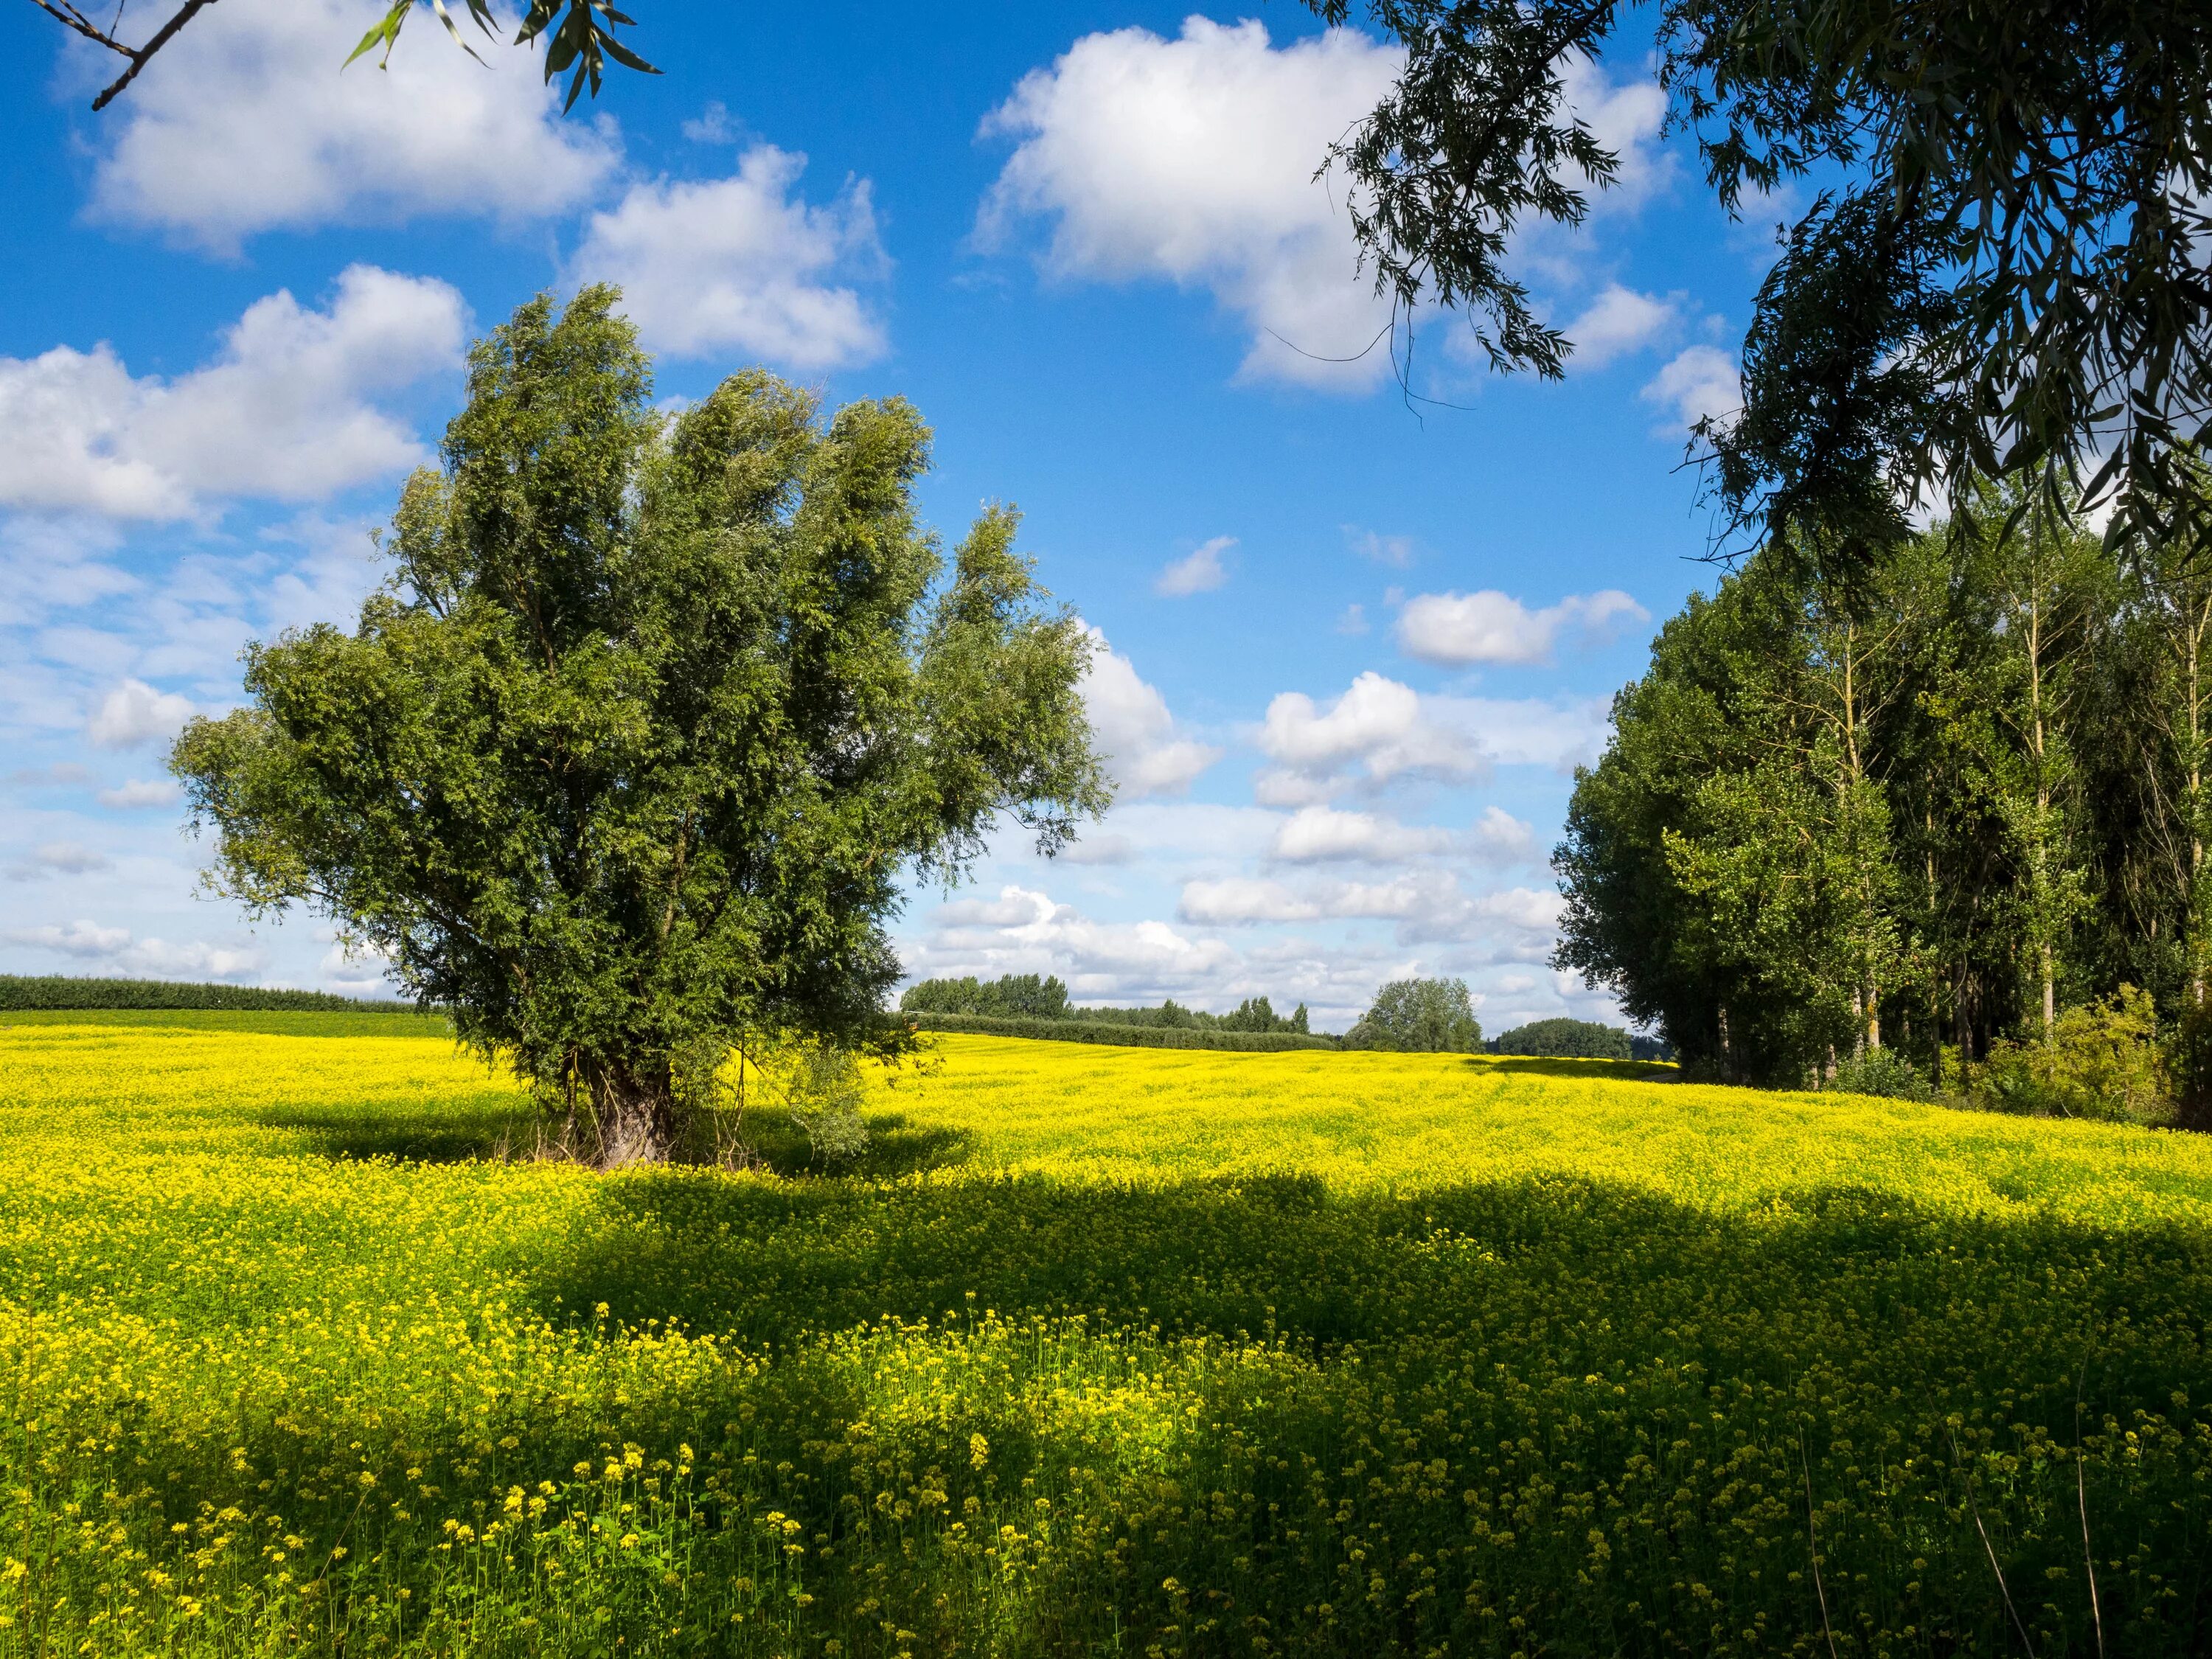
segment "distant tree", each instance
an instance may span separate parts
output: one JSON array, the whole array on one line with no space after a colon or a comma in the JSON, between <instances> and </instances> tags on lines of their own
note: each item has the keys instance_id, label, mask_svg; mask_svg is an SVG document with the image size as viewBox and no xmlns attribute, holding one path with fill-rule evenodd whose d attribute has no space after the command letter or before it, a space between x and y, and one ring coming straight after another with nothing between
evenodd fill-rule
<instances>
[{"instance_id":1,"label":"distant tree","mask_svg":"<svg viewBox=\"0 0 2212 1659\"><path fill-rule=\"evenodd\" d=\"M1557 1018L1531 1022L1503 1033L1489 1044L1492 1052L1507 1055L1625 1060L1634 1058L1630 1033L1620 1028L1569 1018Z\"/></svg>"},{"instance_id":2,"label":"distant tree","mask_svg":"<svg viewBox=\"0 0 2212 1659\"><path fill-rule=\"evenodd\" d=\"M199 827L216 834L212 884L262 914L304 902L385 957L409 993L450 1010L463 1040L514 1067L590 1131L603 1164L664 1157L732 1045L760 1036L867 1041L897 966L884 930L908 875L957 878L1003 814L1029 825L1048 853L1109 799L1077 690L1090 647L1073 617L1045 607L1006 508L987 509L948 563L913 508L930 434L902 400L854 403L824 420L812 395L757 370L738 374L672 419L654 408L649 366L610 288L588 287L558 316L541 295L472 350L467 405L446 429L442 467L410 480L393 522L394 574L349 634L321 624L248 649L244 708L187 726L172 757Z\"/></svg>"},{"instance_id":3,"label":"distant tree","mask_svg":"<svg viewBox=\"0 0 2212 1659\"><path fill-rule=\"evenodd\" d=\"M1473 1011L1470 993L1463 980L1411 978L1390 982L1379 988L1373 1005L1345 1037L1346 1047L1413 1052L1476 1052L1482 1047L1482 1033Z\"/></svg>"},{"instance_id":4,"label":"distant tree","mask_svg":"<svg viewBox=\"0 0 2212 1659\"><path fill-rule=\"evenodd\" d=\"M586 84L596 97L607 59L647 74L660 72L616 39L612 27L634 21L606 0L529 0L512 44L526 46L544 38L547 46L544 74L547 82L574 67L565 106L571 107ZM32 0L65 27L121 58L127 67L93 100L92 109L100 112L131 85L148 64L213 0L186 0L137 46L128 46L118 33L123 8L104 28L72 0ZM380 48L382 62L387 59L416 0L393 0L386 12L356 46L347 64ZM470 16L487 39L495 38L495 15L488 0L465 0ZM441 0L430 0L451 39L473 57L477 56Z\"/></svg>"},{"instance_id":5,"label":"distant tree","mask_svg":"<svg viewBox=\"0 0 2212 1659\"><path fill-rule=\"evenodd\" d=\"M1066 988L1056 976L1030 975L1005 975L994 981L982 981L973 976L921 981L903 993L899 1005L902 1012L1055 1018L1066 1018L1069 1012Z\"/></svg>"}]
</instances>

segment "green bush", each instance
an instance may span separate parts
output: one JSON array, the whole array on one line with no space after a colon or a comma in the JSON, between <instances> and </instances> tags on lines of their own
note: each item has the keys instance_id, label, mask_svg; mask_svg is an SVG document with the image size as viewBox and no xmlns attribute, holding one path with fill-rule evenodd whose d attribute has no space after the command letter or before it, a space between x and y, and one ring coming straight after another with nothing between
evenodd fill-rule
<instances>
[{"instance_id":1,"label":"green bush","mask_svg":"<svg viewBox=\"0 0 2212 1659\"><path fill-rule=\"evenodd\" d=\"M1176 1028L1114 1023L908 1012L906 1020L919 1030L989 1035L1115 1046L1254 1052L1276 1052L1294 1049L1334 1049L1340 1046L1334 1038L1291 1032L1229 1031L1217 1028Z\"/></svg>"},{"instance_id":2,"label":"green bush","mask_svg":"<svg viewBox=\"0 0 2212 1659\"><path fill-rule=\"evenodd\" d=\"M2148 992L2124 984L2113 996L2063 1010L2047 1039L2001 1040L1970 1076L1969 1092L1974 1103L1990 1109L2038 1115L2055 1115L2143 1123L2171 1122L2176 1115L2175 1088L2158 1041L2154 1012Z\"/></svg>"},{"instance_id":3,"label":"green bush","mask_svg":"<svg viewBox=\"0 0 2212 1659\"><path fill-rule=\"evenodd\" d=\"M1926 1102L1933 1097L1931 1085L1912 1063L1893 1048L1874 1048L1838 1063L1834 1074L1824 1086L1831 1091Z\"/></svg>"},{"instance_id":4,"label":"green bush","mask_svg":"<svg viewBox=\"0 0 2212 1659\"><path fill-rule=\"evenodd\" d=\"M1620 1028L1566 1017L1534 1021L1504 1032L1489 1044L1491 1051L1500 1054L1551 1057L1628 1060L1635 1058L1630 1033Z\"/></svg>"},{"instance_id":5,"label":"green bush","mask_svg":"<svg viewBox=\"0 0 2212 1659\"><path fill-rule=\"evenodd\" d=\"M325 993L204 983L58 975L36 976L0 975L0 1011L83 1010L120 1010L346 1011L365 1009L393 1010L412 1006L394 1000L354 999Z\"/></svg>"}]
</instances>

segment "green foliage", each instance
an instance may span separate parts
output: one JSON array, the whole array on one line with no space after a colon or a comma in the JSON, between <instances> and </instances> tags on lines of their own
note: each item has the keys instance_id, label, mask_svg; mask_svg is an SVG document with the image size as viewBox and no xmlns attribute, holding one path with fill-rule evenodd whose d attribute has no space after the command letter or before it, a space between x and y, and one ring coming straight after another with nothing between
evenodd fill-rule
<instances>
[{"instance_id":1,"label":"green foliage","mask_svg":"<svg viewBox=\"0 0 2212 1659\"><path fill-rule=\"evenodd\" d=\"M1336 1038L1279 1029L1265 1032L1225 1029L1218 1025L1172 1024L1131 1020L1096 1020L1086 1017L1094 1011L1077 1010L1077 1018L1049 1020L952 1013L922 1013L909 1017L908 1023L920 1030L1023 1037L1057 1042L1132 1047L1245 1052L1279 1052L1294 1049L1334 1049L1340 1045Z\"/></svg>"},{"instance_id":2,"label":"green foliage","mask_svg":"<svg viewBox=\"0 0 2212 1659\"><path fill-rule=\"evenodd\" d=\"M1770 545L1665 626L1644 676L1615 698L1613 736L1597 767L1579 774L1557 864L1566 902L1557 963L1613 990L1632 1019L1660 1026L1689 1061L1722 1077L1790 1086L1838 1054L1897 1045L1926 1073L1940 1040L1982 1055L2003 1035L2042 1035L2045 1012L2135 982L2175 1011L2203 938L2201 737L2209 685L2192 665L2211 611L2177 575L2179 554L2130 566L2092 538L2053 528L2021 489L1986 489L1972 514L1907 543L1856 586L1830 580L1800 538Z\"/></svg>"},{"instance_id":3,"label":"green foliage","mask_svg":"<svg viewBox=\"0 0 2212 1659\"><path fill-rule=\"evenodd\" d=\"M1473 1012L1469 991L1463 980L1410 978L1387 983L1378 990L1373 1005L1342 1040L1346 1048L1408 1052L1477 1052L1482 1046L1481 1030Z\"/></svg>"},{"instance_id":4,"label":"green foliage","mask_svg":"<svg viewBox=\"0 0 2212 1659\"><path fill-rule=\"evenodd\" d=\"M972 977L922 980L902 994L898 1007L903 1012L1009 1016L1037 1018L1060 1018L1068 1015L1066 988L1057 977L1031 975L1002 976L995 981L984 982Z\"/></svg>"},{"instance_id":5,"label":"green foliage","mask_svg":"<svg viewBox=\"0 0 2212 1659\"><path fill-rule=\"evenodd\" d=\"M2199 292L2209 227L2199 204L2212 185L2212 40L2193 7L2116 0L1774 4L1763 0L1663 0L1656 18L1659 74L1680 127L1695 136L1710 189L1729 212L1808 178L1820 179L1758 298L1744 346L1741 416L1704 423L1724 512L1768 533L1814 523L1848 532L1814 550L1833 571L1862 568L1906 537L1904 505L1948 490L1963 511L1977 477L2021 470L2045 480L2054 507L2063 484L2087 473L2120 489L2124 526L2204 517L2212 497L2179 458L2212 412L2212 328ZM1495 368L1559 375L1567 342L1540 320L1509 258L1530 218L1574 226L1620 168L1567 99L1571 68L1644 39L1616 0L1371 0L1363 9L1407 54L1383 101L1333 148L1361 253L1405 324L1437 302L1463 308ZM1308 0L1332 22L1352 16L1352 0Z\"/></svg>"},{"instance_id":6,"label":"green foliage","mask_svg":"<svg viewBox=\"0 0 2212 1659\"><path fill-rule=\"evenodd\" d=\"M2142 1123L2169 1122L2175 1115L2174 1085L2160 1044L2154 1011L2148 993L2123 984L2112 996L2065 1009L2058 1015L2049 1039L2002 1040L1970 1079L1970 1094L1979 1103L1998 1110Z\"/></svg>"},{"instance_id":7,"label":"green foliage","mask_svg":"<svg viewBox=\"0 0 2212 1659\"><path fill-rule=\"evenodd\" d=\"M225 984L57 975L36 976L0 975L0 1011L42 1010L91 1010L224 1009L250 1011L282 1010L396 1010L405 1006L389 1000L353 999L326 993L233 986Z\"/></svg>"},{"instance_id":8,"label":"green foliage","mask_svg":"<svg viewBox=\"0 0 2212 1659\"><path fill-rule=\"evenodd\" d=\"M1567 1017L1537 1020L1508 1030L1489 1042L1490 1052L1514 1055L1626 1060L1636 1058L1629 1033L1620 1028Z\"/></svg>"},{"instance_id":9,"label":"green foliage","mask_svg":"<svg viewBox=\"0 0 2212 1659\"><path fill-rule=\"evenodd\" d=\"M199 826L216 831L215 886L261 913L305 902L386 956L410 994L451 1010L462 1038L530 1077L609 1163L663 1156L686 1115L678 1079L707 1076L741 1038L794 1032L854 1044L880 1033L880 999L898 972L883 928L908 874L957 878L1001 813L1029 825L1049 853L1108 798L1076 689L1090 647L1072 616L1044 608L1006 507L989 507L947 562L913 511L930 434L901 400L853 404L824 420L811 395L757 370L736 374L671 421L653 409L648 363L608 288L588 288L557 318L548 298L531 301L471 353L468 404L446 430L442 469L410 480L392 525L393 580L367 603L354 634L319 625L248 651L245 708L187 726L173 757Z\"/></svg>"},{"instance_id":10,"label":"green foliage","mask_svg":"<svg viewBox=\"0 0 2212 1659\"><path fill-rule=\"evenodd\" d=\"M1928 1078L1893 1048L1873 1048L1840 1060L1822 1087L1835 1091L1880 1097L1925 1101L1932 1099L1935 1093Z\"/></svg>"},{"instance_id":11,"label":"green foliage","mask_svg":"<svg viewBox=\"0 0 2212 1659\"><path fill-rule=\"evenodd\" d=\"M546 39L544 78L547 82L574 66L563 111L572 108L586 83L594 97L599 93L606 58L647 75L661 72L624 46L613 33L613 26L631 24L634 21L605 0L530 0L512 44L525 46ZM387 10L361 40L347 60L348 64L380 48L380 67L385 66L416 0L392 0ZM495 15L488 0L464 0L471 17L488 39L493 37ZM451 39L473 57L478 56L463 36L442 0L428 0Z\"/></svg>"}]
</instances>

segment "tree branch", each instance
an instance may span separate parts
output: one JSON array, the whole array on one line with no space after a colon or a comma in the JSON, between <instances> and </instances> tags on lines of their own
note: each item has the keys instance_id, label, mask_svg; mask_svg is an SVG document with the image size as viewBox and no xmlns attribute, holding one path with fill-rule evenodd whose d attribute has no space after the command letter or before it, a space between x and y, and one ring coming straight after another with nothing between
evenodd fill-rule
<instances>
[{"instance_id":1,"label":"tree branch","mask_svg":"<svg viewBox=\"0 0 2212 1659\"><path fill-rule=\"evenodd\" d=\"M58 5L48 0L32 0L32 3L75 32L126 58L133 56L131 50L94 25L65 0Z\"/></svg>"},{"instance_id":2,"label":"tree branch","mask_svg":"<svg viewBox=\"0 0 2212 1659\"><path fill-rule=\"evenodd\" d=\"M91 108L98 112L129 86L148 63L195 15L215 0L188 0L142 47L133 51L121 47L100 35L94 36L125 53L130 60L130 67L94 100ZM33 0L34 3L45 4L45 0Z\"/></svg>"}]
</instances>

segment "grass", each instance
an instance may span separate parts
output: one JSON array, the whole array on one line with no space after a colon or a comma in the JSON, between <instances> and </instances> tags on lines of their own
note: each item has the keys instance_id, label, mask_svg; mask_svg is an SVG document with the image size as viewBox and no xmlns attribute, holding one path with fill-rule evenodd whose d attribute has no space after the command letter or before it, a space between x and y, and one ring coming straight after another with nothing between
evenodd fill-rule
<instances>
[{"instance_id":1,"label":"grass","mask_svg":"<svg viewBox=\"0 0 2212 1659\"><path fill-rule=\"evenodd\" d=\"M2186 1654L2210 1638L2212 1140L2172 1133L1680 1085L1664 1066L1499 1058L1120 1049L956 1036L881 1093L866 1164L835 1180L810 1175L788 1125L756 1121L768 1170L589 1174L485 1155L528 1135L518 1093L424 1029L143 1024L112 1017L0 1028L0 1654Z\"/></svg>"}]
</instances>

